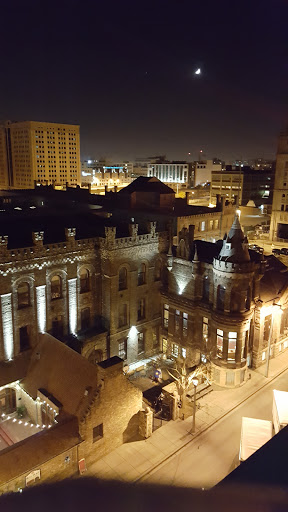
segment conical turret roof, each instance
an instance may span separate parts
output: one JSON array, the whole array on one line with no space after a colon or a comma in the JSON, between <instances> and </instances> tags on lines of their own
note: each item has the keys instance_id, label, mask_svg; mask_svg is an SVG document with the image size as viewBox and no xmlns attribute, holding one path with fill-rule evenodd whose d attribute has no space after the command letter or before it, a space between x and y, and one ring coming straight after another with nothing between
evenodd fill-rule
<instances>
[{"instance_id":1,"label":"conical turret roof","mask_svg":"<svg viewBox=\"0 0 288 512\"><path fill-rule=\"evenodd\" d=\"M218 258L223 261L228 261L234 263L242 263L250 261L250 257L248 249L248 245L247 240L244 235L240 222L238 214L236 212L234 220L226 239L223 240L223 245Z\"/></svg>"}]
</instances>

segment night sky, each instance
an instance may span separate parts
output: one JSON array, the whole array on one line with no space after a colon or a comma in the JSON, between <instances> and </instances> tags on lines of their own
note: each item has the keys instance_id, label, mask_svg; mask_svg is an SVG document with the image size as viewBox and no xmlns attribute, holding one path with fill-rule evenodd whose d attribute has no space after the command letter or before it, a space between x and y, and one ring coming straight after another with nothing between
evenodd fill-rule
<instances>
[{"instance_id":1,"label":"night sky","mask_svg":"<svg viewBox=\"0 0 288 512\"><path fill-rule=\"evenodd\" d=\"M81 124L81 158L105 156L122 159L162 154L172 159L197 159L200 147L207 158L217 156L228 161L236 158L275 157L278 134L288 121L288 0L189 0L144 2L140 0L107 2L76 0L53 2L0 0L1 30L0 95L0 119L49 121ZM200 76L193 74L199 66L202 72Z\"/></svg>"}]
</instances>

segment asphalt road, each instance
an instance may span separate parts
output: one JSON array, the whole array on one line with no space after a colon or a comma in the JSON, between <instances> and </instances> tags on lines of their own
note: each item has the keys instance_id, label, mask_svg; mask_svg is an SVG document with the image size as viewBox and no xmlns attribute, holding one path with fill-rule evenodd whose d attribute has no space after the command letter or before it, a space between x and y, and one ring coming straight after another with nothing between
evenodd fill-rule
<instances>
[{"instance_id":1,"label":"asphalt road","mask_svg":"<svg viewBox=\"0 0 288 512\"><path fill-rule=\"evenodd\" d=\"M201 434L178 454L144 480L145 482L190 487L210 488L220 481L235 468L238 463L242 415L272 421L272 389L288 391L288 369L262 390L259 390L256 394L202 434Z\"/></svg>"}]
</instances>

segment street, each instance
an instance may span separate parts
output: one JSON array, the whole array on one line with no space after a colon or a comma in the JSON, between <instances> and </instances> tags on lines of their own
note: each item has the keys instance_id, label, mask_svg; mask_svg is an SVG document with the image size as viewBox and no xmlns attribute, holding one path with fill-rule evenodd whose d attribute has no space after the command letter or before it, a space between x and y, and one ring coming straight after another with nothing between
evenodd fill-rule
<instances>
[{"instance_id":1,"label":"street","mask_svg":"<svg viewBox=\"0 0 288 512\"><path fill-rule=\"evenodd\" d=\"M221 480L238 465L238 461L242 416L245 416L268 420L272 420L272 389L288 391L288 369L283 374L274 380L266 387L258 392L244 403L238 407L217 423L212 426L205 432L200 435L177 455L173 457L152 474L145 478L145 482L181 486L207 488L212 487Z\"/></svg>"}]
</instances>

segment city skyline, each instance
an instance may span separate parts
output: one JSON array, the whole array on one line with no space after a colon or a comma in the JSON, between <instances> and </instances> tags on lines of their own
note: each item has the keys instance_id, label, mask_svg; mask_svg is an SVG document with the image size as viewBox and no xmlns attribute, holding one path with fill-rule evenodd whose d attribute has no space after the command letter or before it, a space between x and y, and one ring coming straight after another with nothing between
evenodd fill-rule
<instances>
[{"instance_id":1,"label":"city skyline","mask_svg":"<svg viewBox=\"0 0 288 512\"><path fill-rule=\"evenodd\" d=\"M159 2L151 8L147 3L140 13L128 2L120 7L114 1L107 7L89 2L82 5L78 1L64 2L41 17L31 1L23 7L17 0L1 7L5 24L3 35L7 43L3 57L0 89L1 119L43 121L79 124L81 128L81 159L102 156L117 159L130 159L156 154L166 154L168 159L197 160L200 148L208 158L217 156L227 161L241 158L275 158L278 135L287 122L287 88L288 68L285 62L287 4L283 0L250 3L245 0L238 9L225 0L216 5L208 0L199 6L185 3L178 7L169 2ZM13 25L13 37L9 36Z\"/></svg>"}]
</instances>

